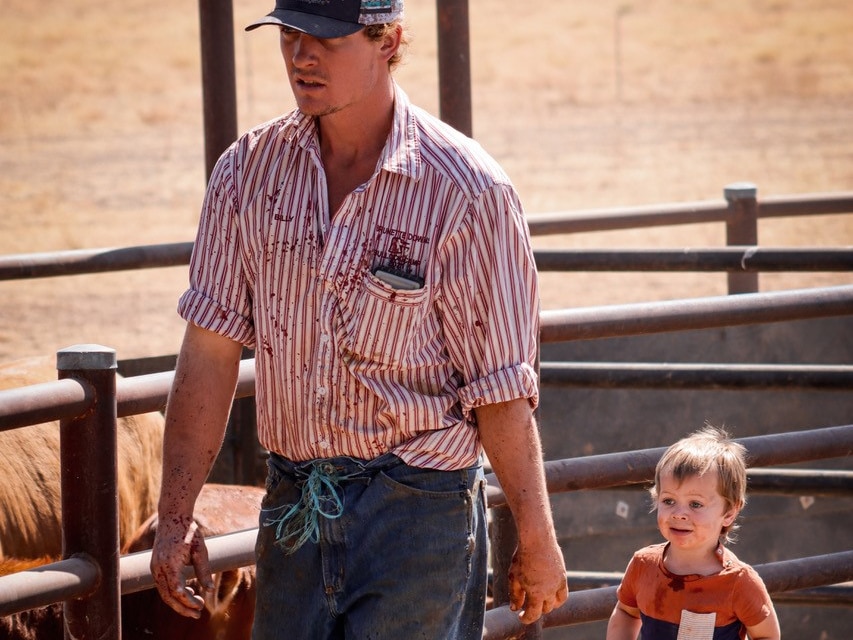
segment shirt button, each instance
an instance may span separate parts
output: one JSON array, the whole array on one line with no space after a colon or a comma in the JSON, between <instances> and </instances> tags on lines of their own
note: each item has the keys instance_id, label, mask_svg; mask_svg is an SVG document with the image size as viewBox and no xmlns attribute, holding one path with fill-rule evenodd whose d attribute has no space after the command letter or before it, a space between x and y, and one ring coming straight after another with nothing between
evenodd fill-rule
<instances>
[{"instance_id":1,"label":"shirt button","mask_svg":"<svg viewBox=\"0 0 853 640\"><path fill-rule=\"evenodd\" d=\"M319 443L320 448L324 450L326 450L330 448L330 444L325 440L321 440Z\"/></svg>"},{"instance_id":2,"label":"shirt button","mask_svg":"<svg viewBox=\"0 0 853 640\"><path fill-rule=\"evenodd\" d=\"M319 386L316 391L319 396L324 396L326 393L326 388L322 386Z\"/></svg>"}]
</instances>

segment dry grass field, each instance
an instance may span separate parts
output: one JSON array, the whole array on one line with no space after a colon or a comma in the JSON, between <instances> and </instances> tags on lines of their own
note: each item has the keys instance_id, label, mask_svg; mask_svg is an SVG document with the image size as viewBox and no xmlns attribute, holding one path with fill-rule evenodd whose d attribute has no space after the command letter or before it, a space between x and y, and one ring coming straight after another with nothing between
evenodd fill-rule
<instances>
[{"instance_id":1,"label":"dry grass field","mask_svg":"<svg viewBox=\"0 0 853 640\"><path fill-rule=\"evenodd\" d=\"M530 213L721 199L725 184L746 179L757 184L760 196L853 190L853 13L847 0L692 0L688 2L604 0L528 4L501 0L470 0L475 137L510 171ZM203 146L197 4L164 0L0 1L0 255L192 240L204 186ZM185 282L185 269L169 269L0 283L0 359L52 352L76 343L98 343L116 348L120 359L176 352L183 328L173 309ZM543 274L543 298L546 309L724 294L725 275ZM241 26L272 8L272 0L237 0L234 5L240 131L292 107L273 28L245 34ZM412 99L437 114L436 3L408 0L407 14L414 40L398 78ZM535 240L540 247L649 247L720 246L725 238L720 224L685 228L578 235ZM763 221L759 233L762 246L853 246L853 216ZM764 290L851 282L850 274L761 276Z\"/></svg>"}]
</instances>

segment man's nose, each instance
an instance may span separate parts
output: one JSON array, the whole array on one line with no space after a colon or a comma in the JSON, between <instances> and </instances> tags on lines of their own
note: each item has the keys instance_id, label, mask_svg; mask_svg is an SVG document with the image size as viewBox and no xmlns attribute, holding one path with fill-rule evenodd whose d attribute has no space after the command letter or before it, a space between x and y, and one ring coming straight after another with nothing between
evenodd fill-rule
<instances>
[{"instance_id":1,"label":"man's nose","mask_svg":"<svg viewBox=\"0 0 853 640\"><path fill-rule=\"evenodd\" d=\"M299 33L294 40L290 47L290 52L291 58L296 65L305 65L315 58L314 48L317 44L317 39L307 34Z\"/></svg>"}]
</instances>

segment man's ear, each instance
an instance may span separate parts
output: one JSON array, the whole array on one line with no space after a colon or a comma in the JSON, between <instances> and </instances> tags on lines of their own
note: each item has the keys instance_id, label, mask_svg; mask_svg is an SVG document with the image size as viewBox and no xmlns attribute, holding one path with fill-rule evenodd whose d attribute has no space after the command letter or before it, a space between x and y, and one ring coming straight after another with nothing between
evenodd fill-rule
<instances>
[{"instance_id":1,"label":"man's ear","mask_svg":"<svg viewBox=\"0 0 853 640\"><path fill-rule=\"evenodd\" d=\"M380 49L386 61L390 60L397 52L400 46L402 35L402 26L398 24L396 28L388 30L381 43Z\"/></svg>"}]
</instances>

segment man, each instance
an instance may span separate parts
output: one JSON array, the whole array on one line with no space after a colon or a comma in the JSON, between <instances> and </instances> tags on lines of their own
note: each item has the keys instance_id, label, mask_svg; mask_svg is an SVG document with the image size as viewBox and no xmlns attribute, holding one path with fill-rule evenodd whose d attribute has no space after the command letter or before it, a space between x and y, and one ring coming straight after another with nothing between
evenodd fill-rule
<instances>
[{"instance_id":1,"label":"man","mask_svg":"<svg viewBox=\"0 0 853 640\"><path fill-rule=\"evenodd\" d=\"M192 564L203 585L210 585L206 548L192 521L193 505L221 445L243 345L256 349L258 439L272 452L256 551L258 591L253 638L481 638L487 570L482 454L484 450L503 488L517 524L520 540L510 571L511 605L528 624L562 603L568 596L563 558L556 540L545 484L539 438L532 412L539 398L534 363L538 330L538 290L527 230L518 198L504 172L478 145L411 104L391 76L405 40L401 0L278 0L275 10L248 29L267 24L280 28L280 46L298 110L248 132L224 153L211 176L191 265L191 284L178 306L188 324L167 409L159 532L153 549L152 570L162 598L183 615L199 616L204 599L184 585L181 568Z\"/></svg>"}]
</instances>

